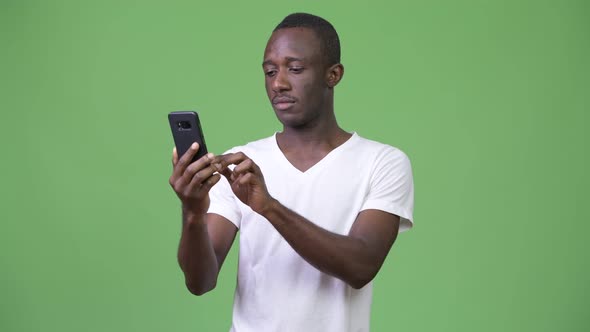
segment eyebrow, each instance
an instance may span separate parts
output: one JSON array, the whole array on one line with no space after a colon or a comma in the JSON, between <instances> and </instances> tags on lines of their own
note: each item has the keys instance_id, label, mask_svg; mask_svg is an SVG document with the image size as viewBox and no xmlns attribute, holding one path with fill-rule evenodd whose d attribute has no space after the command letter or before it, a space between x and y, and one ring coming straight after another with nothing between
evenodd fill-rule
<instances>
[{"instance_id":1,"label":"eyebrow","mask_svg":"<svg viewBox=\"0 0 590 332\"><path fill-rule=\"evenodd\" d=\"M290 57L286 57L287 63L298 61L304 61L304 59L302 58ZM271 60L265 60L262 64L262 66L268 65L272 65L275 63Z\"/></svg>"}]
</instances>

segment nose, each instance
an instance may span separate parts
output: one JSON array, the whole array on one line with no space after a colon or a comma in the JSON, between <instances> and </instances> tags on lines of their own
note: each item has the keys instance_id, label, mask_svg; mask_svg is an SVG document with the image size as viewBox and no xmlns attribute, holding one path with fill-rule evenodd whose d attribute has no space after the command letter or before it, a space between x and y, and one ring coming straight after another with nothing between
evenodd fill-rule
<instances>
[{"instance_id":1,"label":"nose","mask_svg":"<svg viewBox=\"0 0 590 332\"><path fill-rule=\"evenodd\" d=\"M281 70L279 71L278 71L273 80L272 85L272 90L275 92L280 92L288 90L290 90L291 87L285 70Z\"/></svg>"}]
</instances>

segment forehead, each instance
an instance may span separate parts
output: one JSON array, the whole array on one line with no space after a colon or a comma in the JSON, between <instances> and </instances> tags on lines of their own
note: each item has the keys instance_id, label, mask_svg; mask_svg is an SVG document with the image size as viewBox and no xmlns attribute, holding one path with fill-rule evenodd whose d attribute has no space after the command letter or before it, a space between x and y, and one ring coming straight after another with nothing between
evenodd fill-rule
<instances>
[{"instance_id":1,"label":"forehead","mask_svg":"<svg viewBox=\"0 0 590 332\"><path fill-rule=\"evenodd\" d=\"M300 58L305 60L316 61L320 59L321 53L321 44L320 40L314 31L309 28L284 28L273 32L267 44L264 54L264 61L279 61L286 58Z\"/></svg>"}]
</instances>

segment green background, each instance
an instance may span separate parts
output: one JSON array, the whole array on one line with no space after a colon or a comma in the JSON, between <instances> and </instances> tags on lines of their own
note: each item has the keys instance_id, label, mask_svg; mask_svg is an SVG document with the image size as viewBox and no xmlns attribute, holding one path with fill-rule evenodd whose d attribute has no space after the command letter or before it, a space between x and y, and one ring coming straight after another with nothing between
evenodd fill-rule
<instances>
[{"instance_id":1,"label":"green background","mask_svg":"<svg viewBox=\"0 0 590 332\"><path fill-rule=\"evenodd\" d=\"M172 142L166 116L171 110L199 110L210 150L218 154L233 146L269 135L280 128L265 95L261 65L263 49L272 29L287 13L305 11L323 16L334 24L342 41L345 77L336 90L336 112L342 128L402 148L412 159L416 188L415 227L398 239L375 282L371 331L588 331L590 327L590 250L587 244L590 216L585 203L588 199L590 80L590 6L588 1L461 1L303 2L93 1L32 1L0 0L1 116L0 325L0 331L228 331L237 267L237 245L233 247L215 290L200 298L186 291L176 257L180 229L179 203L168 183Z\"/></svg>"}]
</instances>

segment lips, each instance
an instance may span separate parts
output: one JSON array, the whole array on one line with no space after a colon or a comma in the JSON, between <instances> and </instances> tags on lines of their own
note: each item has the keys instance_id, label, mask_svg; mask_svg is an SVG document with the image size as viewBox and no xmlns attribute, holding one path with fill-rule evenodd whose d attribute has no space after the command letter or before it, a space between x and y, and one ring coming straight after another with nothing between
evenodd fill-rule
<instances>
[{"instance_id":1,"label":"lips","mask_svg":"<svg viewBox=\"0 0 590 332\"><path fill-rule=\"evenodd\" d=\"M283 96L277 96L272 99L272 104L275 109L280 110L285 110L291 107L296 101L294 98Z\"/></svg>"}]
</instances>

